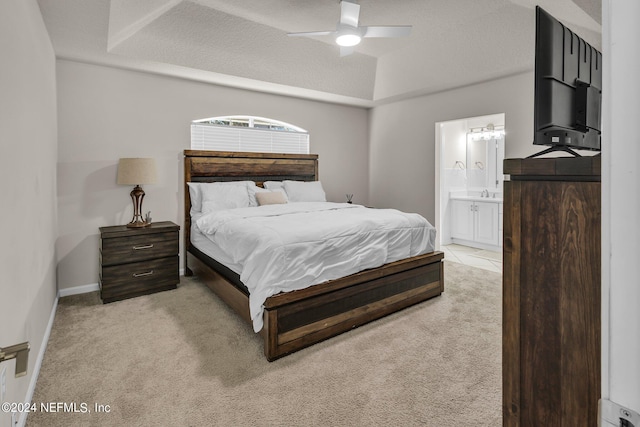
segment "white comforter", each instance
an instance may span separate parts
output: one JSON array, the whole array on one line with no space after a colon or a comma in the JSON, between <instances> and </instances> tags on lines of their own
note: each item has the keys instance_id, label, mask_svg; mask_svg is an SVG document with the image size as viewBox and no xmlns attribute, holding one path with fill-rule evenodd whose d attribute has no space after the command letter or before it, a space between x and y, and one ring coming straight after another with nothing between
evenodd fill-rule
<instances>
[{"instance_id":1,"label":"white comforter","mask_svg":"<svg viewBox=\"0 0 640 427\"><path fill-rule=\"evenodd\" d=\"M304 288L391 262L434 251L435 229L421 215L405 213L392 209L371 209L345 203L309 202L222 210L203 215L195 222L200 231L227 253L234 263L242 266L240 278L250 292L250 311L256 333L263 328L263 304L268 297L283 292Z\"/></svg>"}]
</instances>

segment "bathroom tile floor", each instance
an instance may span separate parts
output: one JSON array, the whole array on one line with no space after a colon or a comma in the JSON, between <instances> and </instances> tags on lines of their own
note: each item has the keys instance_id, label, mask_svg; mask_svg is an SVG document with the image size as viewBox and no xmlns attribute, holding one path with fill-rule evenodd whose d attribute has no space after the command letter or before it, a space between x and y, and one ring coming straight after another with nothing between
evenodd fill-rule
<instances>
[{"instance_id":1,"label":"bathroom tile floor","mask_svg":"<svg viewBox=\"0 0 640 427\"><path fill-rule=\"evenodd\" d=\"M502 253L489 251L455 244L451 244L449 245L442 245L440 249L445 253L445 259L454 262L499 273L502 273Z\"/></svg>"}]
</instances>

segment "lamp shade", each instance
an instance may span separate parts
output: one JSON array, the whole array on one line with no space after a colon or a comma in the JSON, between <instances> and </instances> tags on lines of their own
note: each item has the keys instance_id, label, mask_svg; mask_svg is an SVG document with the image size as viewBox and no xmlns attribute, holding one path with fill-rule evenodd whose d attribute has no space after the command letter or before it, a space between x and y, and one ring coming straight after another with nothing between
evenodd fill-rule
<instances>
[{"instance_id":1,"label":"lamp shade","mask_svg":"<svg viewBox=\"0 0 640 427\"><path fill-rule=\"evenodd\" d=\"M118 165L117 184L126 185L152 184L156 184L156 171L155 160L152 158L121 158Z\"/></svg>"}]
</instances>

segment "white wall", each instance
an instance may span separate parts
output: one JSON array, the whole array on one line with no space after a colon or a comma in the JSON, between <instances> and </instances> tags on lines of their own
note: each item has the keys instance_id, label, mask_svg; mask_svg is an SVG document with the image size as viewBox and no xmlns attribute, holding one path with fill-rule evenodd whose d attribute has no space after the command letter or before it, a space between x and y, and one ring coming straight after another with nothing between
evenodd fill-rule
<instances>
[{"instance_id":1,"label":"white wall","mask_svg":"<svg viewBox=\"0 0 640 427\"><path fill-rule=\"evenodd\" d=\"M524 157L540 151L540 147L533 145L534 80L532 71L484 83L396 102L376 107L370 111L370 204L379 207L394 207L402 210L420 213L435 225L435 123L471 117L500 113L505 113L505 126L507 130L505 149L505 158Z\"/></svg>"},{"instance_id":2,"label":"white wall","mask_svg":"<svg viewBox=\"0 0 640 427\"><path fill-rule=\"evenodd\" d=\"M640 60L637 43L640 38L640 28L637 24L637 19L640 15L640 3L636 0L603 1L603 121L602 232L602 268L603 278L602 300L602 398L610 400L640 413L640 262L640 224L637 219L640 208L640 146L638 142L638 120L640 116Z\"/></svg>"},{"instance_id":3,"label":"white wall","mask_svg":"<svg viewBox=\"0 0 640 427\"><path fill-rule=\"evenodd\" d=\"M443 169L452 169L463 170L467 168L467 145L466 134L469 129L465 120L457 120L442 123L441 130L441 139L443 148L442 155ZM460 169L460 165L456 166L457 161L464 163ZM467 185L460 185L465 187Z\"/></svg>"},{"instance_id":4,"label":"white wall","mask_svg":"<svg viewBox=\"0 0 640 427\"><path fill-rule=\"evenodd\" d=\"M55 57L36 0L3 0L0 4L0 101L0 193L3 199L0 209L0 348L28 341L31 347L27 377L14 378L15 361L1 363L0 368L7 368L7 394L4 401L23 402L26 396L55 299L56 292L55 271L56 267L55 240L57 232L56 195L56 161L57 151ZM10 425L8 413L0 412L0 426Z\"/></svg>"},{"instance_id":5,"label":"white wall","mask_svg":"<svg viewBox=\"0 0 640 427\"><path fill-rule=\"evenodd\" d=\"M168 77L63 60L57 60L58 92L59 138L58 166L59 236L57 247L58 261L58 285L60 289L98 283L98 263L99 227L126 223L131 219L132 205L129 195L131 188L114 184L119 157L154 157L158 165L158 184L145 186L144 212L151 210L153 221L169 220L183 225L183 180L182 151L190 147L190 124L192 120L223 115L246 114L281 120L309 130L311 152L319 154L320 177L330 200L345 201L345 193L353 193L355 203L368 203L368 112L363 109L218 86Z\"/></svg>"},{"instance_id":6,"label":"white wall","mask_svg":"<svg viewBox=\"0 0 640 427\"><path fill-rule=\"evenodd\" d=\"M438 124L440 129L436 129L436 153L439 147L442 153L439 159L435 158L436 166L435 171L439 171L439 184L436 188L436 199L439 192L439 211L440 215L438 218L438 208L436 204L435 221L434 225L438 231L437 242L444 245L451 243L451 225L449 219L450 214L449 197L450 192L466 190L467 186L467 141L466 134L469 129L466 120L456 120ZM455 162L463 162L461 164Z\"/></svg>"}]
</instances>

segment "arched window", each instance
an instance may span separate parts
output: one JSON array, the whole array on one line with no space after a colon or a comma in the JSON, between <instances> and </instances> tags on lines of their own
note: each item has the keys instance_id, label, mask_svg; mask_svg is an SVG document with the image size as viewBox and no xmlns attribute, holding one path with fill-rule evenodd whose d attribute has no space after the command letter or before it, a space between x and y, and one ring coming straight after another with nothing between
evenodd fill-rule
<instances>
[{"instance_id":1,"label":"arched window","mask_svg":"<svg viewBox=\"0 0 640 427\"><path fill-rule=\"evenodd\" d=\"M309 154L309 133L305 130L294 125L272 119L250 116L226 116L195 120L191 123L191 149L200 150L289 153Z\"/></svg>"}]
</instances>

